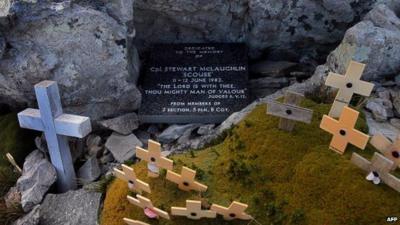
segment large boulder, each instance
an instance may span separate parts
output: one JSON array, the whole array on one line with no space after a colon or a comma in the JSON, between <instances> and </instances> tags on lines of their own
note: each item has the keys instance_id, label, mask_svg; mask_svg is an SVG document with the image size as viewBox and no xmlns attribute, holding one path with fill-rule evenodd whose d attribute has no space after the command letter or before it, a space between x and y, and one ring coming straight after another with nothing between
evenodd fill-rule
<instances>
[{"instance_id":1,"label":"large boulder","mask_svg":"<svg viewBox=\"0 0 400 225\"><path fill-rule=\"evenodd\" d=\"M39 150L35 150L27 156L24 163L22 176L18 179L17 184L18 191L21 193L21 204L24 211L28 212L33 209L34 206L42 202L44 196L49 189L56 180L57 178L56 170L53 166L45 157Z\"/></svg>"},{"instance_id":2,"label":"large boulder","mask_svg":"<svg viewBox=\"0 0 400 225\"><path fill-rule=\"evenodd\" d=\"M368 64L363 75L363 79L373 81L377 81L389 78L394 78L394 76L399 74L400 70L400 19L388 6L381 4L372 9L365 17L364 20L354 26L347 31L340 45L329 56L327 62L330 68L341 73L345 72L350 60L355 60L359 62Z\"/></svg>"},{"instance_id":3,"label":"large boulder","mask_svg":"<svg viewBox=\"0 0 400 225\"><path fill-rule=\"evenodd\" d=\"M300 57L305 53L319 52L324 49L329 50L329 48L320 48L329 46L341 40L345 31L368 11L377 0L364 1L348 0L266 0L197 0L193 1L171 0L136 0L134 4L135 15L134 19L137 32L137 43L145 46L153 42L246 42L250 47L251 55L255 56L259 55L266 49L272 49L271 54L281 52L285 55Z\"/></svg>"},{"instance_id":4,"label":"large boulder","mask_svg":"<svg viewBox=\"0 0 400 225\"><path fill-rule=\"evenodd\" d=\"M13 225L37 225L39 224L40 216L40 205L37 205L27 214L20 218L16 221L11 224Z\"/></svg>"},{"instance_id":5,"label":"large boulder","mask_svg":"<svg viewBox=\"0 0 400 225\"><path fill-rule=\"evenodd\" d=\"M74 4L69 1L60 2L40 1L36 4L18 1L13 5L13 12L16 19L4 34L7 45L6 51L0 61L0 103L6 103L13 106L34 105L36 100L33 89L33 85L45 79L57 81L61 90L62 100L65 111L86 115L95 120L105 117L109 117L126 112L135 110L140 106L141 95L135 84L138 76L138 70L129 69L137 66L137 59L129 58L127 52L127 36L128 28L106 13L89 7L84 7Z\"/></svg>"},{"instance_id":6,"label":"large boulder","mask_svg":"<svg viewBox=\"0 0 400 225\"><path fill-rule=\"evenodd\" d=\"M43 225L89 225L97 225L98 218L100 207L102 195L101 193L91 192L82 189L75 191L70 191L66 193L60 194L48 194L44 200L40 208L40 224Z\"/></svg>"}]
</instances>

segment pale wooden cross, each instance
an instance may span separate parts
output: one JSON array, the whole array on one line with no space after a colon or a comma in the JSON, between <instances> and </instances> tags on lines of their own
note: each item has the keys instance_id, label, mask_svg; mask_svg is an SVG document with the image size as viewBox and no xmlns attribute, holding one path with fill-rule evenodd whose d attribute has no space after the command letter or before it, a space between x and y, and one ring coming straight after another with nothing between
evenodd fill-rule
<instances>
[{"instance_id":1,"label":"pale wooden cross","mask_svg":"<svg viewBox=\"0 0 400 225\"><path fill-rule=\"evenodd\" d=\"M346 106L345 106L339 119L340 120L336 120L326 115L324 115L320 125L320 128L334 135L330 143L330 149L337 152L337 153L342 154L345 152L346 148L349 143L361 149L365 148L368 142L369 136L355 129L354 128L359 115L359 112L356 111Z\"/></svg>"},{"instance_id":2,"label":"pale wooden cross","mask_svg":"<svg viewBox=\"0 0 400 225\"><path fill-rule=\"evenodd\" d=\"M197 220L203 218L216 218L216 212L211 210L202 210L201 201L187 200L186 201L186 208L178 207L171 207L171 214L177 216L184 216L190 219Z\"/></svg>"},{"instance_id":3,"label":"pale wooden cross","mask_svg":"<svg viewBox=\"0 0 400 225\"><path fill-rule=\"evenodd\" d=\"M63 113L59 91L57 83L53 81L43 81L35 85L35 91L39 108L39 110L29 108L19 113L18 114L19 123L22 128L32 129L44 132L52 163L57 171L57 184L59 191L64 192L76 188L76 177L68 142L67 136L82 138L91 132L91 126L90 119L87 117L77 116Z\"/></svg>"},{"instance_id":4,"label":"pale wooden cross","mask_svg":"<svg viewBox=\"0 0 400 225\"><path fill-rule=\"evenodd\" d=\"M339 89L333 105L328 115L334 118L338 118L341 114L344 107L348 106L354 94L359 94L365 96L369 96L373 90L374 84L364 81L360 80L364 70L365 64L360 63L353 61L351 61L344 76L342 75L330 72L326 80L326 85Z\"/></svg>"},{"instance_id":5,"label":"pale wooden cross","mask_svg":"<svg viewBox=\"0 0 400 225\"><path fill-rule=\"evenodd\" d=\"M212 204L211 209L211 210L216 212L218 214L222 215L225 221L226 220L232 220L236 219L247 220L251 220L254 218L244 212L248 207L248 205L235 201L231 203L231 205L227 208L216 204Z\"/></svg>"},{"instance_id":6,"label":"pale wooden cross","mask_svg":"<svg viewBox=\"0 0 400 225\"><path fill-rule=\"evenodd\" d=\"M280 103L275 101L268 103L267 114L275 116L282 118L280 119L279 128L288 131L293 131L295 123L297 121L299 122L310 123L312 119L313 111L308 109L304 108L298 106L304 97L303 95L293 92L287 91L284 99L284 103Z\"/></svg>"},{"instance_id":7,"label":"pale wooden cross","mask_svg":"<svg viewBox=\"0 0 400 225\"><path fill-rule=\"evenodd\" d=\"M123 219L126 224L131 225L149 225L149 224L136 220L132 220L127 218L125 218Z\"/></svg>"},{"instance_id":8,"label":"pale wooden cross","mask_svg":"<svg viewBox=\"0 0 400 225\"><path fill-rule=\"evenodd\" d=\"M151 177L158 177L159 175L159 168L162 168L168 170L172 170L173 168L173 161L161 155L161 144L152 140L148 140L148 150L146 150L142 148L137 146L136 149L136 156L141 159L147 162L148 162L148 176Z\"/></svg>"},{"instance_id":9,"label":"pale wooden cross","mask_svg":"<svg viewBox=\"0 0 400 225\"><path fill-rule=\"evenodd\" d=\"M150 185L137 178L133 168L130 167L124 164L122 166L122 171L117 169L118 168L114 168L114 175L120 179L124 180L124 181L128 182L128 186L131 190L136 192L140 194L144 191L148 193L151 193Z\"/></svg>"},{"instance_id":10,"label":"pale wooden cross","mask_svg":"<svg viewBox=\"0 0 400 225\"><path fill-rule=\"evenodd\" d=\"M178 184L178 188L185 191L189 191L193 190L201 192L205 192L206 191L208 187L207 186L196 181L195 182L196 171L186 167L182 167L182 169L181 174L178 174L170 170L167 171L166 179L174 183Z\"/></svg>"},{"instance_id":11,"label":"pale wooden cross","mask_svg":"<svg viewBox=\"0 0 400 225\"><path fill-rule=\"evenodd\" d=\"M394 162L392 170L394 170L398 167L400 167L400 136L392 143L391 141L381 134L375 134L371 139L370 143L377 149L387 158L393 161Z\"/></svg>"},{"instance_id":12,"label":"pale wooden cross","mask_svg":"<svg viewBox=\"0 0 400 225\"><path fill-rule=\"evenodd\" d=\"M132 204L137 206L145 210L148 209L150 210L158 216L169 220L170 218L168 213L158 208L154 207L150 199L144 197L140 195L137 195L136 198L130 197L132 196L127 196L128 201Z\"/></svg>"},{"instance_id":13,"label":"pale wooden cross","mask_svg":"<svg viewBox=\"0 0 400 225\"><path fill-rule=\"evenodd\" d=\"M368 180L373 180L376 185L381 181L385 183L390 187L399 192L400 192L400 179L389 173L393 167L394 162L386 158L382 155L376 152L375 152L371 162L359 155L354 152L351 158L351 162L363 170L369 173L367 177ZM377 182L374 181L378 178Z\"/></svg>"}]
</instances>

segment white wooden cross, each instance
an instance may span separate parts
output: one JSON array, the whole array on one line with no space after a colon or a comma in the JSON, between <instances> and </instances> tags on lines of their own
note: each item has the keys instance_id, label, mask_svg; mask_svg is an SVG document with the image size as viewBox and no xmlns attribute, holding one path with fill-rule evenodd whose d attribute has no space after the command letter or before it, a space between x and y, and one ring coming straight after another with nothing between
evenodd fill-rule
<instances>
[{"instance_id":1,"label":"white wooden cross","mask_svg":"<svg viewBox=\"0 0 400 225\"><path fill-rule=\"evenodd\" d=\"M173 168L173 161L167 158L162 156L161 151L161 147L160 143L157 142L149 139L148 144L148 150L146 150L142 148L137 146L136 149L136 156L141 159L147 162L148 170L148 176L153 178L159 176L159 168L162 168L168 170L172 170Z\"/></svg>"},{"instance_id":2,"label":"white wooden cross","mask_svg":"<svg viewBox=\"0 0 400 225\"><path fill-rule=\"evenodd\" d=\"M231 203L231 205L227 208L216 204L212 204L211 209L211 210L217 212L215 213L222 215L224 219L225 220L232 220L237 219L246 220L250 220L254 218L244 212L248 207L248 206L249 205L238 202L235 201Z\"/></svg>"},{"instance_id":3,"label":"white wooden cross","mask_svg":"<svg viewBox=\"0 0 400 225\"><path fill-rule=\"evenodd\" d=\"M365 96L369 96L373 90L374 84L364 81L360 80L364 70L365 64L360 63L353 61L351 61L345 75L342 75L330 72L326 80L326 85L337 88L339 89L333 105L329 113L330 117L337 118L341 115L343 108L349 104L353 95L356 93Z\"/></svg>"},{"instance_id":4,"label":"white wooden cross","mask_svg":"<svg viewBox=\"0 0 400 225\"><path fill-rule=\"evenodd\" d=\"M195 182L196 171L186 167L182 167L182 169L181 174L178 174L172 171L168 170L167 172L166 179L174 183L178 184L178 188L185 191L189 191L193 190L201 192L205 192L206 191L208 187L207 186L196 181Z\"/></svg>"},{"instance_id":5,"label":"white wooden cross","mask_svg":"<svg viewBox=\"0 0 400 225\"><path fill-rule=\"evenodd\" d=\"M43 81L35 85L35 91L39 108L39 110L29 108L19 113L18 114L19 123L22 128L32 129L44 132L46 138L51 160L57 172L57 186L59 191L64 192L76 188L76 178L71 155L67 138L67 136L82 138L91 132L91 126L90 119L87 117L77 116L63 113L59 91L57 83L53 81Z\"/></svg>"},{"instance_id":6,"label":"white wooden cross","mask_svg":"<svg viewBox=\"0 0 400 225\"><path fill-rule=\"evenodd\" d=\"M171 214L177 216L184 216L190 219L197 220L203 218L216 218L216 213L215 211L207 210L203 210L201 205L201 201L187 200L186 201L186 208L178 207L171 207Z\"/></svg>"},{"instance_id":7,"label":"white wooden cross","mask_svg":"<svg viewBox=\"0 0 400 225\"><path fill-rule=\"evenodd\" d=\"M400 179L389 173L393 167L394 162L386 158L382 155L376 152L375 152L371 162L356 153L352 153L351 162L368 173L367 180L373 181L375 185L378 184L382 181L395 190L400 192Z\"/></svg>"},{"instance_id":8,"label":"white wooden cross","mask_svg":"<svg viewBox=\"0 0 400 225\"><path fill-rule=\"evenodd\" d=\"M140 194L144 191L148 193L151 193L150 185L141 180L137 178L133 168L130 167L124 164L122 164L122 171L117 169L118 168L114 168L114 175L120 179L124 180L124 181L128 182L128 186L130 190L134 191Z\"/></svg>"},{"instance_id":9,"label":"white wooden cross","mask_svg":"<svg viewBox=\"0 0 400 225\"><path fill-rule=\"evenodd\" d=\"M157 215L157 217L161 217L170 220L169 214L166 212L158 208L154 207L150 199L144 197L140 195L137 195L136 198L130 197L132 196L127 196L128 201L132 204L137 206L143 209L144 210L151 210L152 212L153 213Z\"/></svg>"},{"instance_id":10,"label":"white wooden cross","mask_svg":"<svg viewBox=\"0 0 400 225\"><path fill-rule=\"evenodd\" d=\"M333 137L330 143L330 149L340 154L344 154L348 144L350 143L357 147L361 149L365 148L369 140L369 136L359 131L354 128L359 115L359 112L350 108L345 106L339 119L340 120L336 120L326 115L324 115L320 125L320 128L332 134Z\"/></svg>"},{"instance_id":11,"label":"white wooden cross","mask_svg":"<svg viewBox=\"0 0 400 225\"><path fill-rule=\"evenodd\" d=\"M377 149L387 158L393 161L394 162L392 170L394 170L398 167L400 167L400 136L392 143L391 141L381 134L377 134L372 137L370 143Z\"/></svg>"}]
</instances>

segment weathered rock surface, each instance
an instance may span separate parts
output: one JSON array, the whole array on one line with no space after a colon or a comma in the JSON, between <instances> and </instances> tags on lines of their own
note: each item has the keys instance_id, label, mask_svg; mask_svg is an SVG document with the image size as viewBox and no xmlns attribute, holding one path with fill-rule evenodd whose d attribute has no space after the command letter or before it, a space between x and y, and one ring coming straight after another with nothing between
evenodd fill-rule
<instances>
[{"instance_id":1,"label":"weathered rock surface","mask_svg":"<svg viewBox=\"0 0 400 225\"><path fill-rule=\"evenodd\" d=\"M375 120L379 122L383 122L386 121L394 116L393 110L393 106L390 100L379 98L374 98L367 101L366 108L367 109L372 112L372 114Z\"/></svg>"},{"instance_id":2,"label":"weathered rock surface","mask_svg":"<svg viewBox=\"0 0 400 225\"><path fill-rule=\"evenodd\" d=\"M187 135L188 131L190 134L192 131L200 126L200 124L187 124L185 125L172 125L170 126L166 129L159 135L158 136L158 140L164 144L167 144L172 142L178 139L184 135L186 133Z\"/></svg>"},{"instance_id":3,"label":"weathered rock surface","mask_svg":"<svg viewBox=\"0 0 400 225\"><path fill-rule=\"evenodd\" d=\"M136 146L142 147L143 145L141 141L133 134L131 134L127 136L121 135L114 132L107 140L105 147L111 152L113 156L118 162L122 163L134 157L136 152Z\"/></svg>"},{"instance_id":4,"label":"weathered rock surface","mask_svg":"<svg viewBox=\"0 0 400 225\"><path fill-rule=\"evenodd\" d=\"M139 119L136 113L129 113L118 117L106 120L99 122L102 126L106 128L114 131L120 133L118 134L129 135L134 130L138 128L139 124Z\"/></svg>"},{"instance_id":5,"label":"weathered rock surface","mask_svg":"<svg viewBox=\"0 0 400 225\"><path fill-rule=\"evenodd\" d=\"M6 205L7 208L18 207L21 203L21 193L19 192L17 187L11 187L7 193L6 193L4 197L4 201Z\"/></svg>"},{"instance_id":6,"label":"weathered rock surface","mask_svg":"<svg viewBox=\"0 0 400 225\"><path fill-rule=\"evenodd\" d=\"M18 1L13 7L15 15L18 19L11 24L4 36L7 41L8 48L0 62L0 102L15 106L27 104L32 106L36 103L32 85L46 79L57 81L61 90L63 104L65 111L90 116L93 121L106 117L110 117L116 114L135 110L140 106L141 96L135 84L138 74L128 70L130 60L127 56L127 28L105 13L93 9L89 7L85 8L67 1L61 2L41 1L35 4Z\"/></svg>"},{"instance_id":7,"label":"weathered rock surface","mask_svg":"<svg viewBox=\"0 0 400 225\"><path fill-rule=\"evenodd\" d=\"M82 184L87 184L94 181L100 177L101 173L101 171L98 160L96 156L92 156L82 165L78 171L77 175L80 180L81 183L82 181Z\"/></svg>"},{"instance_id":8,"label":"weathered rock surface","mask_svg":"<svg viewBox=\"0 0 400 225\"><path fill-rule=\"evenodd\" d=\"M392 78L400 73L400 18L388 7L384 5L378 5L365 16L364 20L354 26L347 31L341 44L328 57L328 64L330 68L340 73L344 73L351 59L367 64L362 78L366 80L374 80L378 81L387 78Z\"/></svg>"},{"instance_id":9,"label":"weathered rock surface","mask_svg":"<svg viewBox=\"0 0 400 225\"><path fill-rule=\"evenodd\" d=\"M198 0L192 1L170 0L137 0L134 4L135 15L134 19L137 31L137 43L146 45L153 42L238 42L245 41L250 47L251 55L259 55L264 49L272 48L271 55L280 55L275 53L280 52L290 56L301 56L306 53L323 50L322 46L328 46L340 40L347 29L370 9L377 0L365 1L309 0L305 1L291 0L237 0L233 1L227 0Z\"/></svg>"},{"instance_id":10,"label":"weathered rock surface","mask_svg":"<svg viewBox=\"0 0 400 225\"><path fill-rule=\"evenodd\" d=\"M393 141L397 138L400 132L400 130L395 127L389 123L385 122L385 123L378 122L375 120L373 118L371 114L372 113L365 112L367 122L369 129L369 135L374 136L372 135L378 134L380 133L389 138Z\"/></svg>"},{"instance_id":11,"label":"weathered rock surface","mask_svg":"<svg viewBox=\"0 0 400 225\"><path fill-rule=\"evenodd\" d=\"M44 200L40 208L40 224L43 225L89 225L97 225L98 217L100 208L102 193L90 192L81 189L76 191L70 191L66 193L60 194L48 194Z\"/></svg>"},{"instance_id":12,"label":"weathered rock surface","mask_svg":"<svg viewBox=\"0 0 400 225\"><path fill-rule=\"evenodd\" d=\"M40 205L37 205L27 214L20 218L11 225L38 225L40 220Z\"/></svg>"},{"instance_id":13,"label":"weathered rock surface","mask_svg":"<svg viewBox=\"0 0 400 225\"><path fill-rule=\"evenodd\" d=\"M27 156L24 163L22 176L18 179L17 184L18 191L21 192L21 204L24 211L27 212L33 209L33 207L41 202L44 196L52 184L56 181L57 177L56 171L52 164L49 162L39 150L35 150Z\"/></svg>"}]
</instances>

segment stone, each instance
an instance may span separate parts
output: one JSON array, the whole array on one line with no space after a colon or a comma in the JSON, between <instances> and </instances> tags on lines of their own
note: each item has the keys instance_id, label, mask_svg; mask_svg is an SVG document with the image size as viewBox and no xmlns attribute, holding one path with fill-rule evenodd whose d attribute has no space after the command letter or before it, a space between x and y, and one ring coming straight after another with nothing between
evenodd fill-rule
<instances>
[{"instance_id":1,"label":"stone","mask_svg":"<svg viewBox=\"0 0 400 225\"><path fill-rule=\"evenodd\" d=\"M27 214L20 218L11 225L38 225L40 220L40 205L37 205Z\"/></svg>"},{"instance_id":2,"label":"stone","mask_svg":"<svg viewBox=\"0 0 400 225\"><path fill-rule=\"evenodd\" d=\"M4 32L4 37L10 46L7 56L0 60L0 102L17 108L27 105L35 106L35 96L31 86L39 81L49 79L57 81L63 93L61 97L66 112L77 114L86 114L95 121L138 109L141 101L141 94L135 84L139 74L136 70L128 68L139 66L127 53L127 43L132 51L136 47L127 42L127 27L119 23L113 18L104 12L96 10L94 8L81 6L72 1L40 1L35 4L28 3L21 1L14 1L15 16L16 20L12 20L12 26ZM74 51L66 51L66 49L74 49Z\"/></svg>"},{"instance_id":3,"label":"stone","mask_svg":"<svg viewBox=\"0 0 400 225\"><path fill-rule=\"evenodd\" d=\"M133 2L135 1L129 0L110 0L112 1L107 0L107 1L101 0L106 3L105 8L106 6L107 11L111 16L117 20L122 23L126 23L132 20L133 20L133 13L134 15L133 8Z\"/></svg>"},{"instance_id":4,"label":"stone","mask_svg":"<svg viewBox=\"0 0 400 225\"><path fill-rule=\"evenodd\" d=\"M151 137L150 133L147 132L142 130L136 130L134 133L139 140L144 144L144 147L146 147L146 144Z\"/></svg>"},{"instance_id":5,"label":"stone","mask_svg":"<svg viewBox=\"0 0 400 225\"><path fill-rule=\"evenodd\" d=\"M185 125L172 125L170 126L166 129L157 137L159 141L165 144L171 143L172 142L178 139L187 132L189 131L191 133L192 131L200 126L200 124L189 124Z\"/></svg>"},{"instance_id":6,"label":"stone","mask_svg":"<svg viewBox=\"0 0 400 225\"><path fill-rule=\"evenodd\" d=\"M398 114L400 114L400 89L396 89L398 88L395 89L391 89L390 91L392 99L393 108L395 109Z\"/></svg>"},{"instance_id":7,"label":"stone","mask_svg":"<svg viewBox=\"0 0 400 225\"><path fill-rule=\"evenodd\" d=\"M259 62L250 65L250 72L253 74L259 74L266 77L282 77L289 74L287 74L289 70L290 69L297 65L297 63L290 62L286 61L270 61L267 60Z\"/></svg>"},{"instance_id":8,"label":"stone","mask_svg":"<svg viewBox=\"0 0 400 225\"><path fill-rule=\"evenodd\" d=\"M19 192L17 187L11 187L8 192L4 195L4 201L7 208L14 208L21 205L21 193Z\"/></svg>"},{"instance_id":9,"label":"stone","mask_svg":"<svg viewBox=\"0 0 400 225\"><path fill-rule=\"evenodd\" d=\"M102 195L101 193L87 191L83 189L75 191L71 191L61 194L48 194L40 207L40 225L59 225L63 224L74 225L98 225L98 216L100 212L100 208Z\"/></svg>"},{"instance_id":10,"label":"stone","mask_svg":"<svg viewBox=\"0 0 400 225\"><path fill-rule=\"evenodd\" d=\"M232 113L240 110L248 104L248 96L247 81L248 77L247 50L245 45L236 43L220 43L218 44L164 44L154 45L151 50L149 59L147 63L146 74L143 80L143 100L139 113L140 121L144 123L165 123L172 124L177 123L181 124L188 123L220 123Z\"/></svg>"},{"instance_id":11,"label":"stone","mask_svg":"<svg viewBox=\"0 0 400 225\"><path fill-rule=\"evenodd\" d=\"M105 154L100 158L100 162L103 164L106 164L114 161L114 158L112 154L110 153L106 154Z\"/></svg>"},{"instance_id":12,"label":"stone","mask_svg":"<svg viewBox=\"0 0 400 225\"><path fill-rule=\"evenodd\" d=\"M388 100L381 98L372 98L374 99L369 99L365 107L370 111L371 111L373 116L375 120L379 122L383 122L386 121L394 116L392 103Z\"/></svg>"},{"instance_id":13,"label":"stone","mask_svg":"<svg viewBox=\"0 0 400 225\"><path fill-rule=\"evenodd\" d=\"M264 78L253 79L249 80L249 81L248 85L251 92L254 96L259 98L264 97L273 93L277 91L277 90L287 86L290 84L289 79L285 77L262 77Z\"/></svg>"},{"instance_id":14,"label":"stone","mask_svg":"<svg viewBox=\"0 0 400 225\"><path fill-rule=\"evenodd\" d=\"M390 118L390 124L395 127L395 128L400 129L400 119L396 118L392 118L391 120Z\"/></svg>"},{"instance_id":15,"label":"stone","mask_svg":"<svg viewBox=\"0 0 400 225\"><path fill-rule=\"evenodd\" d=\"M398 87L400 86L400 75L397 75L395 78L395 82Z\"/></svg>"},{"instance_id":16,"label":"stone","mask_svg":"<svg viewBox=\"0 0 400 225\"><path fill-rule=\"evenodd\" d=\"M52 162L57 172L57 187L61 192L76 188L76 177L73 165L73 161L67 137L83 138L91 132L91 123L89 117L78 116L70 114L65 114L62 109L60 95L57 83L53 81L43 81L35 85L35 92L37 100L40 109L35 109L29 108L17 114L20 127L40 131L44 133ZM83 150L83 143L80 148Z\"/></svg>"},{"instance_id":17,"label":"stone","mask_svg":"<svg viewBox=\"0 0 400 225\"><path fill-rule=\"evenodd\" d=\"M99 163L96 156L92 156L82 165L78 171L77 177L78 175L79 181L83 184L87 184L92 182L96 180L100 177L101 173L101 169L100 168Z\"/></svg>"},{"instance_id":18,"label":"stone","mask_svg":"<svg viewBox=\"0 0 400 225\"><path fill-rule=\"evenodd\" d=\"M5 16L9 15L10 8L12 3L11 4L11 0L4 0L0 2L0 17L7 17Z\"/></svg>"},{"instance_id":19,"label":"stone","mask_svg":"<svg viewBox=\"0 0 400 225\"><path fill-rule=\"evenodd\" d=\"M28 212L33 209L34 206L42 202L44 196L56 180L57 178L57 174L55 169L52 165L39 150L35 150L27 156L24 163L22 176L17 180L17 186L18 190L21 194L21 204L24 211Z\"/></svg>"},{"instance_id":20,"label":"stone","mask_svg":"<svg viewBox=\"0 0 400 225\"><path fill-rule=\"evenodd\" d=\"M376 135L380 133L389 138L392 140L395 140L400 132L400 129L397 128L391 125L390 123L386 122L381 123L374 120L372 114L368 112L364 111L364 112L369 130L369 135L372 136Z\"/></svg>"},{"instance_id":21,"label":"stone","mask_svg":"<svg viewBox=\"0 0 400 225\"><path fill-rule=\"evenodd\" d=\"M102 126L106 128L114 131L120 134L125 135L129 135L134 130L138 128L139 126L139 119L136 113L129 113L115 118L102 121L99 122Z\"/></svg>"},{"instance_id":22,"label":"stone","mask_svg":"<svg viewBox=\"0 0 400 225\"><path fill-rule=\"evenodd\" d=\"M207 125L203 125L198 128L197 133L200 135L205 135L211 133L215 126L215 124L205 124Z\"/></svg>"},{"instance_id":23,"label":"stone","mask_svg":"<svg viewBox=\"0 0 400 225\"><path fill-rule=\"evenodd\" d=\"M101 137L97 135L91 134L86 138L86 144L88 151L87 153L89 157L94 156L99 157L102 155L103 151L102 139Z\"/></svg>"},{"instance_id":24,"label":"stone","mask_svg":"<svg viewBox=\"0 0 400 225\"><path fill-rule=\"evenodd\" d=\"M136 152L135 148L138 146L141 147L143 146L142 142L133 134L131 134L127 136L121 135L115 132L107 139L105 146L110 152L111 152L113 156L118 162L122 163L133 158L135 156Z\"/></svg>"},{"instance_id":25,"label":"stone","mask_svg":"<svg viewBox=\"0 0 400 225\"><path fill-rule=\"evenodd\" d=\"M400 18L386 5L380 4L375 7L365 16L363 20L347 30L345 35L341 43L329 56L327 60L327 65L340 73L344 72L350 60L355 60L362 63L367 64L363 77L367 81L378 81L388 78L392 78L397 75L400 69Z\"/></svg>"}]
</instances>

